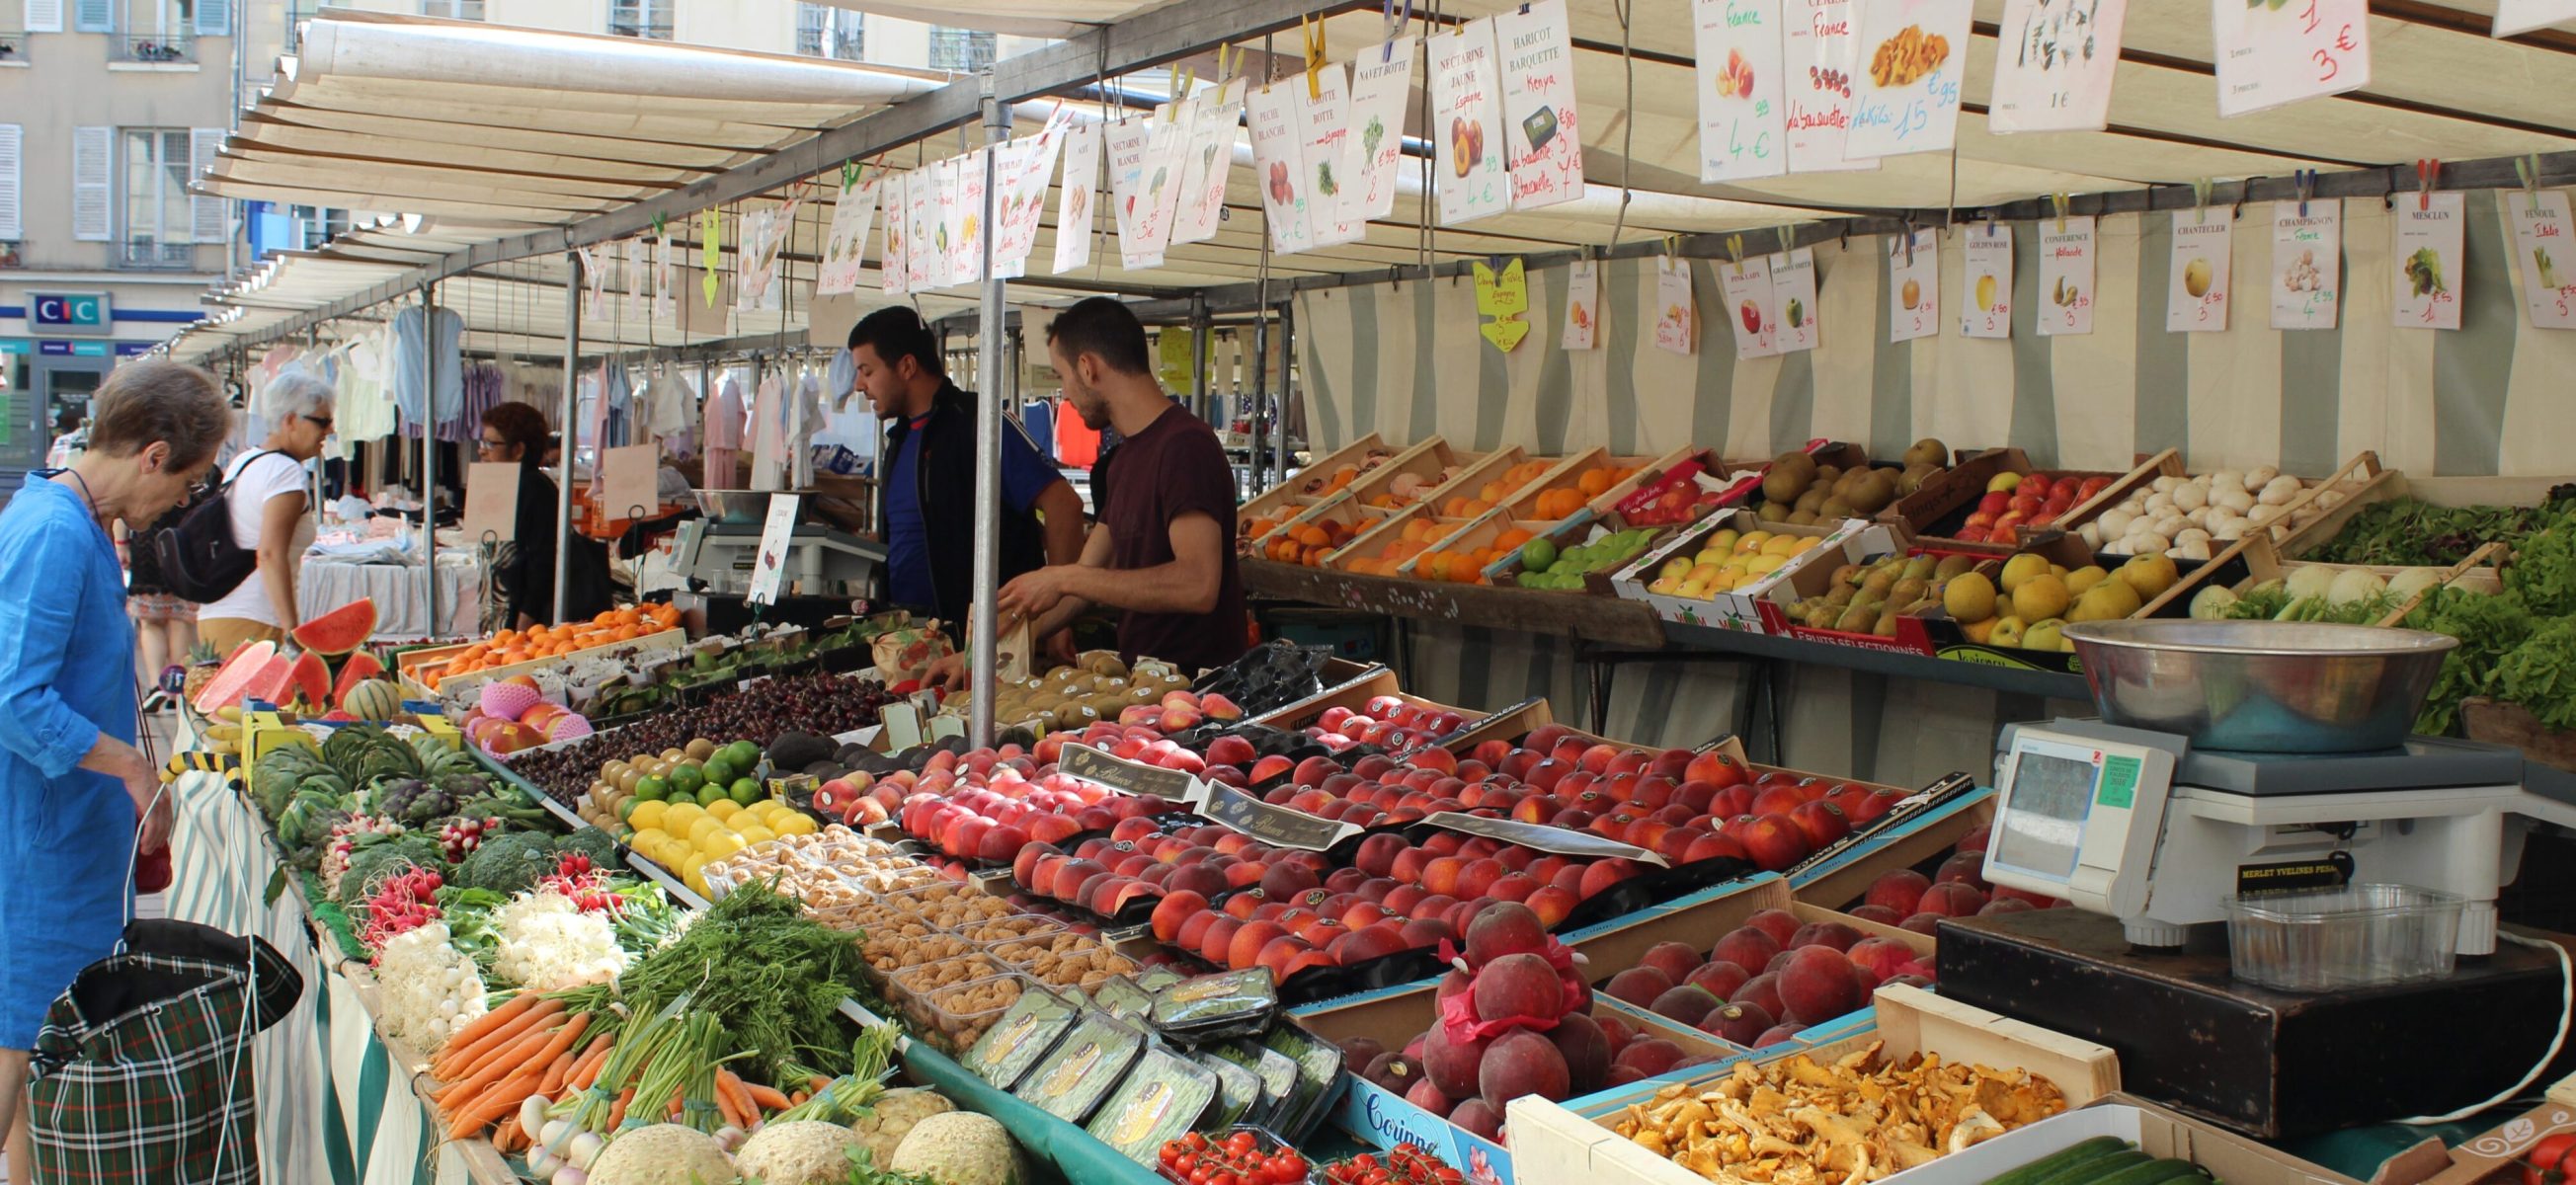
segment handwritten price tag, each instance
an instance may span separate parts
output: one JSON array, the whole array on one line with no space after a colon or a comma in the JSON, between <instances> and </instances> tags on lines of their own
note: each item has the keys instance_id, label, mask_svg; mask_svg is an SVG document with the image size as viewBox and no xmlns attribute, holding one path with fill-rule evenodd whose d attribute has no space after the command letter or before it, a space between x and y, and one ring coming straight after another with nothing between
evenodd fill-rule
<instances>
[{"instance_id":1,"label":"handwritten price tag","mask_svg":"<svg viewBox=\"0 0 2576 1185\"><path fill-rule=\"evenodd\" d=\"M2036 225L2040 236L2039 296L2043 306L2035 324L2041 336L2077 335L2092 333L2095 286L2095 218L2073 217L2062 220L2043 219Z\"/></svg>"},{"instance_id":2,"label":"handwritten price tag","mask_svg":"<svg viewBox=\"0 0 2576 1185\"><path fill-rule=\"evenodd\" d=\"M1861 0L1859 69L1854 72L1851 129L1846 151L1853 156L1884 156L1949 150L1955 142L1973 0Z\"/></svg>"},{"instance_id":3,"label":"handwritten price tag","mask_svg":"<svg viewBox=\"0 0 2576 1185\"><path fill-rule=\"evenodd\" d=\"M2569 197L2565 192L2552 190L2532 195L2509 191L2505 195L2507 218L2513 228L2517 261L2523 276L2526 309L2535 328L2576 329L2576 222L2571 222Z\"/></svg>"},{"instance_id":4,"label":"handwritten price tag","mask_svg":"<svg viewBox=\"0 0 2576 1185\"><path fill-rule=\"evenodd\" d=\"M1696 38L1702 182L1783 175L1789 164L1784 98L1782 8L1780 0L1694 0L1692 9Z\"/></svg>"},{"instance_id":5,"label":"handwritten price tag","mask_svg":"<svg viewBox=\"0 0 2576 1185\"><path fill-rule=\"evenodd\" d=\"M2172 214L2172 243L2169 270L2167 332L2223 332L2227 329L2232 256L2232 217L2227 210L2199 209Z\"/></svg>"},{"instance_id":6,"label":"handwritten price tag","mask_svg":"<svg viewBox=\"0 0 2576 1185\"><path fill-rule=\"evenodd\" d=\"M1778 342L1781 314L1775 300L1770 256L1757 256L1738 262L1719 262L1716 267L1724 302L1724 311L1733 332L1737 355L1741 358L1764 358L1781 352Z\"/></svg>"},{"instance_id":7,"label":"handwritten price tag","mask_svg":"<svg viewBox=\"0 0 2576 1185\"><path fill-rule=\"evenodd\" d=\"M1783 86L1791 172L1875 170L1876 159L1847 152L1859 39L1853 29L1858 0L1783 0Z\"/></svg>"},{"instance_id":8,"label":"handwritten price tag","mask_svg":"<svg viewBox=\"0 0 2576 1185\"><path fill-rule=\"evenodd\" d=\"M2310 202L2304 215L2297 201L2276 202L2273 206L2272 326L2278 330L2334 328L2339 307L2341 270L2340 247L2340 200L2323 199Z\"/></svg>"},{"instance_id":9,"label":"handwritten price tag","mask_svg":"<svg viewBox=\"0 0 2576 1185\"><path fill-rule=\"evenodd\" d=\"M1494 17L1494 33L1500 65L1505 138L1513 209L1532 209L1574 200L1583 196L1582 145L1573 72L1573 51L1570 24L1564 0L1534 0Z\"/></svg>"},{"instance_id":10,"label":"handwritten price tag","mask_svg":"<svg viewBox=\"0 0 2576 1185\"><path fill-rule=\"evenodd\" d=\"M2010 227L1986 222L1965 231L1962 307L1962 333L1971 338L2009 338L2012 320L2011 300L2014 274L2013 245L2014 230Z\"/></svg>"},{"instance_id":11,"label":"handwritten price tag","mask_svg":"<svg viewBox=\"0 0 2576 1185\"><path fill-rule=\"evenodd\" d=\"M2367 0L2212 0L2221 116L2235 116L2304 99L2353 90L2368 85L2370 77Z\"/></svg>"},{"instance_id":12,"label":"handwritten price tag","mask_svg":"<svg viewBox=\"0 0 2576 1185\"><path fill-rule=\"evenodd\" d=\"M1890 340L1896 342L1938 335L1940 324L1938 231L1913 231L1907 236L1889 235L1885 240L1888 256Z\"/></svg>"},{"instance_id":13,"label":"handwritten price tag","mask_svg":"<svg viewBox=\"0 0 2576 1185\"><path fill-rule=\"evenodd\" d=\"M1997 133L2103 129L2123 32L2126 0L2006 0L1999 36L1988 127Z\"/></svg>"},{"instance_id":14,"label":"handwritten price tag","mask_svg":"<svg viewBox=\"0 0 2576 1185\"><path fill-rule=\"evenodd\" d=\"M2394 285L2393 323L2400 328L2459 329L2462 311L2457 294L2464 280L2465 194L2450 192L2429 195L2426 201L2401 200L2393 210L2394 264L2391 274Z\"/></svg>"}]
</instances>

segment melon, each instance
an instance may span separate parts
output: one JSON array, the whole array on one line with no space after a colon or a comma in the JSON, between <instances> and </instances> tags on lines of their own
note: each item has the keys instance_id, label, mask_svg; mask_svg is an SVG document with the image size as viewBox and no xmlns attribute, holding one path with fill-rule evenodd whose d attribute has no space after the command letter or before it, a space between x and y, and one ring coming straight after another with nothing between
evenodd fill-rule
<instances>
[{"instance_id":1,"label":"melon","mask_svg":"<svg viewBox=\"0 0 2576 1185\"><path fill-rule=\"evenodd\" d=\"M333 702L345 705L345 699L352 689L383 674L384 666L373 654L365 650L354 651L343 663L333 690Z\"/></svg>"},{"instance_id":2,"label":"melon","mask_svg":"<svg viewBox=\"0 0 2576 1185\"><path fill-rule=\"evenodd\" d=\"M316 711L327 711L331 706L332 683L327 663L319 654L308 651L296 658L290 672L290 681L299 703Z\"/></svg>"},{"instance_id":3,"label":"melon","mask_svg":"<svg viewBox=\"0 0 2576 1185\"><path fill-rule=\"evenodd\" d=\"M371 636L377 621L377 613L371 598L360 599L304 622L292 632L296 644L306 652L334 656L348 653L358 648Z\"/></svg>"},{"instance_id":4,"label":"melon","mask_svg":"<svg viewBox=\"0 0 2576 1185\"><path fill-rule=\"evenodd\" d=\"M260 640L243 644L223 663L214 677L207 682L193 704L201 714L212 715L218 708L238 704L247 685L265 669L277 649L273 641Z\"/></svg>"},{"instance_id":5,"label":"melon","mask_svg":"<svg viewBox=\"0 0 2576 1185\"><path fill-rule=\"evenodd\" d=\"M255 700L272 705L279 705L294 685L295 660L282 656L271 656L245 685L242 692L244 701Z\"/></svg>"},{"instance_id":6,"label":"melon","mask_svg":"<svg viewBox=\"0 0 2576 1185\"><path fill-rule=\"evenodd\" d=\"M376 721L387 720L398 714L402 705L401 693L392 681L382 679L373 679L358 683L342 693L339 704L341 710L361 720Z\"/></svg>"}]
</instances>

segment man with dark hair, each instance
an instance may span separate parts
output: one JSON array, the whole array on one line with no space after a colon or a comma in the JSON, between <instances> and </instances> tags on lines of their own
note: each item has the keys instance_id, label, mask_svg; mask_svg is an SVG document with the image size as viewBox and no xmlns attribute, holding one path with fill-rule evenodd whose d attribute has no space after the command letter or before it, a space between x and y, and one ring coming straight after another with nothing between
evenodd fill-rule
<instances>
[{"instance_id":1,"label":"man with dark hair","mask_svg":"<svg viewBox=\"0 0 2576 1185\"><path fill-rule=\"evenodd\" d=\"M974 398L947 379L935 336L912 309L896 305L868 314L849 335L857 386L889 428L881 459L877 518L889 552L886 564L889 598L899 605L925 607L962 630L973 594L974 491L978 461ZM1000 573L1004 581L1052 562L1072 563L1083 550L1081 497L1040 455L1014 418L1005 415L1001 455Z\"/></svg>"},{"instance_id":2,"label":"man with dark hair","mask_svg":"<svg viewBox=\"0 0 2576 1185\"><path fill-rule=\"evenodd\" d=\"M1094 604L1122 609L1117 641L1124 658L1161 657L1191 672L1233 661L1249 644L1244 596L1235 557L1235 481L1215 432L1165 394L1153 373L1142 327L1128 307L1103 296L1079 302L1053 320L1048 335L1051 358L1071 407L1090 428L1116 428L1125 441L1100 463L1098 521L1077 563L1052 565L1013 579L999 593L1005 620L1028 616L1042 639Z\"/></svg>"}]
</instances>

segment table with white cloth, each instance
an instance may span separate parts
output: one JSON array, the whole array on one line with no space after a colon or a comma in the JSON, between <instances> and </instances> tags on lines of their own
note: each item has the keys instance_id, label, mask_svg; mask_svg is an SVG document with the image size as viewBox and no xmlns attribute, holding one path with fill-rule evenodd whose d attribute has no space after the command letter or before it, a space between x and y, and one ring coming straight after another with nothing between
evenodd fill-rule
<instances>
[{"instance_id":1,"label":"table with white cloth","mask_svg":"<svg viewBox=\"0 0 2576 1185\"><path fill-rule=\"evenodd\" d=\"M432 629L427 583L420 567L412 563L355 562L322 552L309 553L302 563L297 591L299 615L307 620L365 597L373 599L378 613L376 639L410 641L480 635L481 604L488 573L483 559L472 551L440 551L437 563L439 623Z\"/></svg>"}]
</instances>

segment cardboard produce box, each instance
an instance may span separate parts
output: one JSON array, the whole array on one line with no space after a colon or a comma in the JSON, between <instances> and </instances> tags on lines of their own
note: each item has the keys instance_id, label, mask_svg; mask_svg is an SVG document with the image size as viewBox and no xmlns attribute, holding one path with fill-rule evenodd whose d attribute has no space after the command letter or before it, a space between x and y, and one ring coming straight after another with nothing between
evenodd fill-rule
<instances>
[{"instance_id":1,"label":"cardboard produce box","mask_svg":"<svg viewBox=\"0 0 2576 1185\"><path fill-rule=\"evenodd\" d=\"M1982 1065L2003 1071L2026 1070L2045 1077L2065 1095L2069 1108L2083 1107L2118 1090L2118 1062L2109 1049L1995 1015L1910 987L1888 986L1876 994L1874 1028L1806 1050L1751 1059L1761 1066L1804 1055L1825 1066L1882 1042L1881 1054L1893 1062L1915 1054L1937 1054L1946 1062ZM1507 1109L1506 1129L1521 1170L1532 1182L1602 1182L1611 1185L1705 1185L1705 1177L1621 1135L1614 1129L1631 1107L1652 1106L1660 1091L1709 1085L1732 1073L1731 1066L1679 1083L1640 1083L1567 1106L1536 1098L1515 1099ZM1928 1185L1976 1185L2006 1169L1965 1158L1950 1166L1953 1175L1940 1175L1946 1161L1974 1156L2010 1135L1881 1179ZM2020 1129L2034 1131L2055 1118Z\"/></svg>"},{"instance_id":2,"label":"cardboard produce box","mask_svg":"<svg viewBox=\"0 0 2576 1185\"><path fill-rule=\"evenodd\" d=\"M1651 604L1663 620L1762 633L1773 632L1760 607L1764 603L1791 604L1801 595L1794 591L1802 570L1819 569L1828 578L1833 568L1894 550L1898 542L1891 529L1858 519L1813 526L1762 522L1749 510L1738 509L1714 514L1646 552L1610 577L1614 595ZM1665 563L1675 557L1693 555L1708 537L1729 528L1743 535L1759 529L1780 536L1817 539L1819 544L1795 556L1760 580L1703 599L1653 592L1650 587Z\"/></svg>"}]
</instances>

